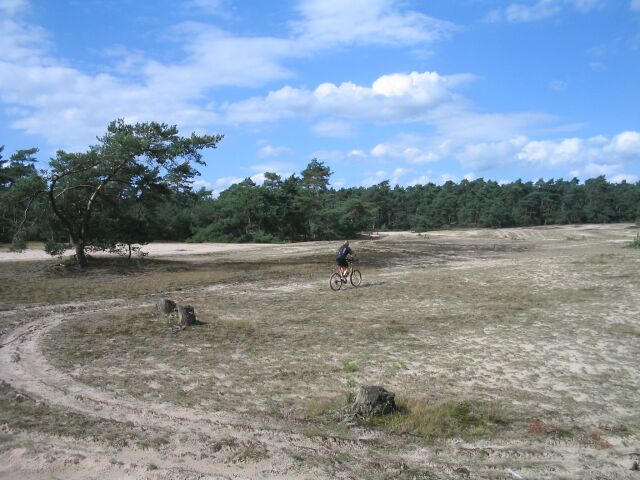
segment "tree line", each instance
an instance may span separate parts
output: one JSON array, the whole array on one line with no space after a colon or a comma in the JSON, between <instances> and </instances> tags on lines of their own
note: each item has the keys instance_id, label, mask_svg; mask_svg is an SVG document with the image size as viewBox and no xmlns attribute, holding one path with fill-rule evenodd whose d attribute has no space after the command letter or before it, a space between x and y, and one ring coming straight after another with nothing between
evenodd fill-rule
<instances>
[{"instance_id":1,"label":"tree line","mask_svg":"<svg viewBox=\"0 0 640 480\"><path fill-rule=\"evenodd\" d=\"M92 249L123 251L130 255L135 246L154 240L246 242L285 242L350 238L364 231L439 229L461 227L509 227L585 223L640 222L640 183L610 183L602 176L581 183L578 179L562 180L516 181L504 184L482 179L401 187L385 181L369 187L334 188L330 186L331 169L321 161L313 159L300 174L285 178L267 171L263 184L257 184L248 178L228 188L215 197L210 190L192 188L199 166L204 166L201 150L216 147L223 135L202 135L180 136L176 127L153 122L130 125L118 119L108 126L106 134L85 152L71 153L60 150L50 161L48 171L38 171L36 165L37 149L20 150L5 161L0 153L0 242L12 243L14 250L23 248L27 240L45 241L45 250L55 255L69 246L74 247L79 265L87 265L86 251Z\"/></svg>"}]
</instances>

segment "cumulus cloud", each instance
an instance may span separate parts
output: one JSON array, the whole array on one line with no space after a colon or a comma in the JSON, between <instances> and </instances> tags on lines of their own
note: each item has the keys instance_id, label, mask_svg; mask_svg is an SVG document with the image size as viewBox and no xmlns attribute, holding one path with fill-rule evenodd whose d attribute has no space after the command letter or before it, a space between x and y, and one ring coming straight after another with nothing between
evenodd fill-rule
<instances>
[{"instance_id":1,"label":"cumulus cloud","mask_svg":"<svg viewBox=\"0 0 640 480\"><path fill-rule=\"evenodd\" d=\"M610 179L624 178L631 182L635 178L633 174L625 173L633 169L632 163L640 163L640 132L626 131L610 137L600 135L587 138L572 137L554 140L532 139L523 135L492 142L476 142L461 138L449 138L438 136L403 135L387 142L377 144L368 149L358 148L342 154L342 158L349 159L368 164L378 164L382 168L366 176L363 185L372 185L386 179L405 185L433 182L442 183L448 180L460 181L458 177L438 175L427 172L408 178L420 165L431 162L445 165L447 161L456 160L463 168L471 170L461 178L472 180L478 177L476 171L485 171L504 167L536 170L549 169L563 176L570 175L585 179L604 174ZM392 174L388 169L389 165L396 166Z\"/></svg>"},{"instance_id":2,"label":"cumulus cloud","mask_svg":"<svg viewBox=\"0 0 640 480\"><path fill-rule=\"evenodd\" d=\"M454 104L461 98L452 91L457 87L474 79L472 75L460 75L444 76L434 72L412 72L408 74L396 73L382 76L375 80L371 86L363 86L350 82L344 82L339 85L328 83L319 84L314 90L302 89L286 86L278 90L269 92L266 96L253 98L223 106L222 112L230 122L236 123L272 121L297 116L308 116L329 115L346 119L376 121L405 121L426 119L435 108L447 104Z\"/></svg>"},{"instance_id":3,"label":"cumulus cloud","mask_svg":"<svg viewBox=\"0 0 640 480\"><path fill-rule=\"evenodd\" d=\"M434 148L429 146L429 143L417 137L409 136L404 136L391 142L376 144L370 151L370 156L376 159L390 162L393 161L401 161L413 164L420 164L434 162L441 159L441 152Z\"/></svg>"},{"instance_id":4,"label":"cumulus cloud","mask_svg":"<svg viewBox=\"0 0 640 480\"><path fill-rule=\"evenodd\" d=\"M609 143L604 146L603 151L606 153L610 153L617 157L628 158L634 160L640 160L640 132L634 131L625 131L615 136Z\"/></svg>"},{"instance_id":5,"label":"cumulus cloud","mask_svg":"<svg viewBox=\"0 0 640 480\"><path fill-rule=\"evenodd\" d=\"M463 165L473 168L485 169L503 165L560 167L575 165L592 165L590 172L594 172L594 166L601 166L601 174L608 174L612 172L613 165L621 165L627 161L640 161L640 132L628 131L619 134L610 139L604 136L596 136L585 139L579 138L570 138L559 140L531 140L523 136L499 142L486 142L465 145L456 156Z\"/></svg>"}]
</instances>

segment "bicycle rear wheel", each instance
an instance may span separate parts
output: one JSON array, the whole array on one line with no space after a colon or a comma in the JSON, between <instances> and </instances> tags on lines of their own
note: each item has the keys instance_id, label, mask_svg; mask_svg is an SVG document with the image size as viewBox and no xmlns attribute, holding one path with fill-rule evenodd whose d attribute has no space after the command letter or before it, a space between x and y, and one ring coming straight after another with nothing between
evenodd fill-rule
<instances>
[{"instance_id":1,"label":"bicycle rear wheel","mask_svg":"<svg viewBox=\"0 0 640 480\"><path fill-rule=\"evenodd\" d=\"M330 278L330 286L332 290L337 291L341 289L343 283L342 280L341 276L337 273L333 273Z\"/></svg>"},{"instance_id":2,"label":"bicycle rear wheel","mask_svg":"<svg viewBox=\"0 0 640 480\"><path fill-rule=\"evenodd\" d=\"M360 285L362 281L362 276L360 271L358 270L353 270L350 276L350 280L352 285L356 287Z\"/></svg>"}]
</instances>

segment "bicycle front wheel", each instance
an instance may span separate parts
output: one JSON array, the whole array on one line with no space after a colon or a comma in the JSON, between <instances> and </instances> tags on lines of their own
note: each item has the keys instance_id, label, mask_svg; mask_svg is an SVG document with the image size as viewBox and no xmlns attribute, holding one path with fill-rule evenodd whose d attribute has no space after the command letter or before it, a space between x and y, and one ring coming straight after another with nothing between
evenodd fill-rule
<instances>
[{"instance_id":1,"label":"bicycle front wheel","mask_svg":"<svg viewBox=\"0 0 640 480\"><path fill-rule=\"evenodd\" d=\"M362 281L362 276L360 271L358 270L353 270L353 271L350 276L350 281L353 286L356 287L360 285Z\"/></svg>"},{"instance_id":2,"label":"bicycle front wheel","mask_svg":"<svg viewBox=\"0 0 640 480\"><path fill-rule=\"evenodd\" d=\"M341 276L337 273L333 273L330 278L330 286L332 290L337 291L341 289L343 283L342 280Z\"/></svg>"}]
</instances>

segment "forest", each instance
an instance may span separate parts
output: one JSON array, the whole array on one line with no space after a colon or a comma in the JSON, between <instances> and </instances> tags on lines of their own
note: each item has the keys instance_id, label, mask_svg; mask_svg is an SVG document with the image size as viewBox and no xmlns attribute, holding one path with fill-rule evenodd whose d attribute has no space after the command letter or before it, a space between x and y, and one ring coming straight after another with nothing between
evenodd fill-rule
<instances>
[{"instance_id":1,"label":"forest","mask_svg":"<svg viewBox=\"0 0 640 480\"><path fill-rule=\"evenodd\" d=\"M603 175L586 181L557 179L503 183L482 179L409 186L390 185L389 180L369 187L332 188L330 180L333 171L321 160L313 158L300 174L282 178L274 172L266 173L264 183L258 185L248 178L214 196L210 190L192 188L200 165L204 165L200 150L216 147L223 135L179 136L176 127L153 122L128 125L118 119L109 125L106 134L84 153L70 153L60 150L49 162L49 169L40 171L36 168L38 149L19 150L5 159L0 146L0 242L10 243L15 251L24 248L27 241L43 241L48 253L55 254L70 246L74 247L79 264L87 264L83 253L88 249L113 249L131 253L132 245L164 240L196 242L288 242L350 238L367 231L440 229L464 227L513 227L560 224L640 222L640 183L609 183Z\"/></svg>"}]
</instances>

